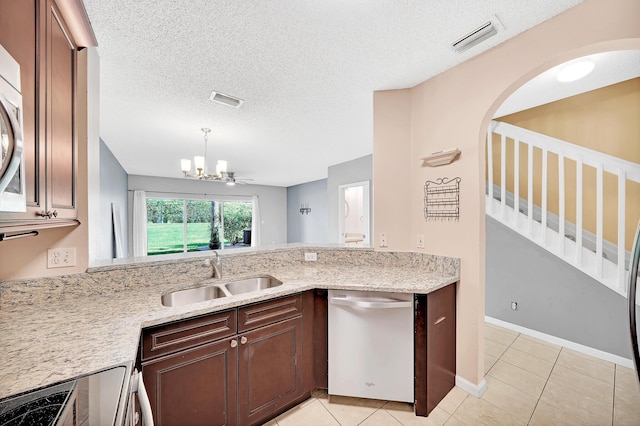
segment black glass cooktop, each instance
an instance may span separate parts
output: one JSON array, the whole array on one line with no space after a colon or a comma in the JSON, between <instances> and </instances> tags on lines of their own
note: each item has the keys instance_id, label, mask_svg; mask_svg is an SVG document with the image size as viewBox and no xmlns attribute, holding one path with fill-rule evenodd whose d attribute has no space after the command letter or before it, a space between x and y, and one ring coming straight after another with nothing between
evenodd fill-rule
<instances>
[{"instance_id":1,"label":"black glass cooktop","mask_svg":"<svg viewBox=\"0 0 640 426\"><path fill-rule=\"evenodd\" d=\"M54 386L21 396L9 399L0 403L0 426L46 426L55 425L60 413L65 406L74 387L75 381Z\"/></svg>"},{"instance_id":2,"label":"black glass cooktop","mask_svg":"<svg viewBox=\"0 0 640 426\"><path fill-rule=\"evenodd\" d=\"M15 396L0 400L0 426L53 426L62 424L85 425L114 425L118 416L118 410L122 402L126 403L126 396L123 392L124 379L127 369L123 366L118 366L104 371ZM90 401L99 399L100 410L89 410Z\"/></svg>"}]
</instances>

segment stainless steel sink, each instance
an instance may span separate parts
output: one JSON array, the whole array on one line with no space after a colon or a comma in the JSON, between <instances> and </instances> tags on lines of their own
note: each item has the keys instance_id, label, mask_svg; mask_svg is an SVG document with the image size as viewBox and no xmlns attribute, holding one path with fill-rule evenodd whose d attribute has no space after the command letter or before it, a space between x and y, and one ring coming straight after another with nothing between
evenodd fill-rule
<instances>
[{"instance_id":1,"label":"stainless steel sink","mask_svg":"<svg viewBox=\"0 0 640 426\"><path fill-rule=\"evenodd\" d=\"M229 292L233 295L241 294L260 290L280 286L282 282L271 276L266 275L227 283L224 285Z\"/></svg>"},{"instance_id":2,"label":"stainless steel sink","mask_svg":"<svg viewBox=\"0 0 640 426\"><path fill-rule=\"evenodd\" d=\"M281 281L269 275L263 275L261 276L253 277L235 281L176 291L162 295L161 300L162 305L169 307L181 306L199 302L207 301L227 296L231 296L270 288L282 285Z\"/></svg>"},{"instance_id":3,"label":"stainless steel sink","mask_svg":"<svg viewBox=\"0 0 640 426\"><path fill-rule=\"evenodd\" d=\"M207 286L194 288L172 292L162 295L161 299L162 305L169 307L181 306L198 302L207 301L226 296L226 293L218 286L215 285L211 286Z\"/></svg>"}]
</instances>

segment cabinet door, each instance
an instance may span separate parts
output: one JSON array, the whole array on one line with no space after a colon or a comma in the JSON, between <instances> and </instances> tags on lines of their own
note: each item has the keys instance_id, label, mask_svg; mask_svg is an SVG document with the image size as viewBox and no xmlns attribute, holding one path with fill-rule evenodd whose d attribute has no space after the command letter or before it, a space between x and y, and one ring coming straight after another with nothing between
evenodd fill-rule
<instances>
[{"instance_id":1,"label":"cabinet door","mask_svg":"<svg viewBox=\"0 0 640 426\"><path fill-rule=\"evenodd\" d=\"M58 219L73 219L77 217L75 192L77 163L76 156L77 147L74 118L76 105L75 89L76 85L76 45L70 37L70 33L54 1L47 0L47 92L46 106L47 124L47 208L51 211L56 211Z\"/></svg>"},{"instance_id":2,"label":"cabinet door","mask_svg":"<svg viewBox=\"0 0 640 426\"><path fill-rule=\"evenodd\" d=\"M302 318L298 317L240 334L238 377L238 420L240 425L248 425L259 424L287 405L303 395L302 352Z\"/></svg>"},{"instance_id":3,"label":"cabinet door","mask_svg":"<svg viewBox=\"0 0 640 426\"><path fill-rule=\"evenodd\" d=\"M159 358L143 364L142 368L143 378L148 391L155 422L157 426L222 425L236 425L237 411L236 376L237 372L237 340L233 338L211 343Z\"/></svg>"},{"instance_id":4,"label":"cabinet door","mask_svg":"<svg viewBox=\"0 0 640 426\"><path fill-rule=\"evenodd\" d=\"M36 212L42 212L45 207L44 201L45 174L40 172L44 159L45 150L39 146L44 134L44 126L40 126L38 119L42 114L39 109L42 105L40 97L43 90L39 90L38 82L44 74L45 67L41 66L38 60L40 55L39 42L42 33L40 24L44 21L38 18L44 8L40 8L41 1L37 0L0 0L0 43L20 65L21 87L23 106L23 136L24 148L27 213L0 212L0 222L17 222L38 219Z\"/></svg>"},{"instance_id":5,"label":"cabinet door","mask_svg":"<svg viewBox=\"0 0 640 426\"><path fill-rule=\"evenodd\" d=\"M54 222L77 218L76 202L77 156L76 112L77 47L54 0L0 0L0 42L21 66L21 91L23 100L24 157L26 196L27 209L25 213L0 212L0 223L7 226L34 225L39 228L47 227L46 222L52 221L51 226L61 225ZM47 220L44 215L48 212L52 214Z\"/></svg>"}]
</instances>

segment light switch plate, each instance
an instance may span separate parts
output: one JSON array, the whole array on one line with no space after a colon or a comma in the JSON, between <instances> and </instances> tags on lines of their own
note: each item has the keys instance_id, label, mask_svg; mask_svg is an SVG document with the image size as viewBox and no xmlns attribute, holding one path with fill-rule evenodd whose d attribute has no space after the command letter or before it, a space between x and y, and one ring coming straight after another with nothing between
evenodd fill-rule
<instances>
[{"instance_id":1,"label":"light switch plate","mask_svg":"<svg viewBox=\"0 0 640 426\"><path fill-rule=\"evenodd\" d=\"M76 255L75 248L53 248L47 250L47 269L55 268L70 267L76 266Z\"/></svg>"}]
</instances>

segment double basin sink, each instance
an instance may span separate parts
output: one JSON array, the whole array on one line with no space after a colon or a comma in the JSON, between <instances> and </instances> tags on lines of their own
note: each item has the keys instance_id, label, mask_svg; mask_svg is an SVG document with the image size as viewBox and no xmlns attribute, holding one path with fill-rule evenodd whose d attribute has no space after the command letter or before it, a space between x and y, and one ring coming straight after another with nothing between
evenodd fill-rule
<instances>
[{"instance_id":1,"label":"double basin sink","mask_svg":"<svg viewBox=\"0 0 640 426\"><path fill-rule=\"evenodd\" d=\"M280 280L268 275L262 275L254 277L222 283L213 284L205 286L176 291L162 295L161 299L162 305L169 307L181 306L199 302L207 301L223 297L232 296L261 290L276 287L283 284Z\"/></svg>"}]
</instances>

